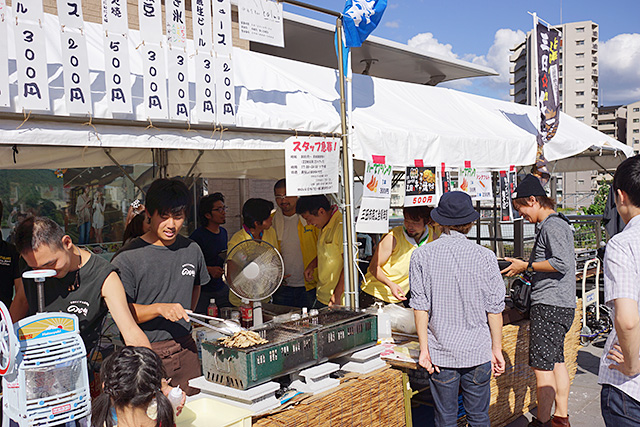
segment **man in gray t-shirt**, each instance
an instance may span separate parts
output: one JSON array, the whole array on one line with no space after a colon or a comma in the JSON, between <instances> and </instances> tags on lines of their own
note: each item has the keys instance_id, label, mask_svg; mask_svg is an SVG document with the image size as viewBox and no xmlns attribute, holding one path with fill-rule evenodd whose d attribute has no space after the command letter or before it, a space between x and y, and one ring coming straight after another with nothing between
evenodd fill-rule
<instances>
[{"instance_id":1,"label":"man in gray t-shirt","mask_svg":"<svg viewBox=\"0 0 640 427\"><path fill-rule=\"evenodd\" d=\"M187 309L194 309L199 298L201 285L206 285L210 280L203 254L196 243L179 235L191 202L191 195L185 184L178 180L158 179L151 184L146 197L146 214L150 230L124 247L112 261L119 271L135 320L147 335L153 349L162 359L168 376L190 396L198 391L188 386L188 381L201 375L196 345L192 338Z\"/></svg>"}]
</instances>

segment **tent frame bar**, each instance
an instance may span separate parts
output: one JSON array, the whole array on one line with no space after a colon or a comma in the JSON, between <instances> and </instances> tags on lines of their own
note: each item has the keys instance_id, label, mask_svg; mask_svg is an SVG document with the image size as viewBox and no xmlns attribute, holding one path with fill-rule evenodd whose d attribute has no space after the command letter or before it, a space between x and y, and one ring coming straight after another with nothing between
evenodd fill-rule
<instances>
[{"instance_id":1,"label":"tent frame bar","mask_svg":"<svg viewBox=\"0 0 640 427\"><path fill-rule=\"evenodd\" d=\"M111 154L111 149L109 148L102 148L105 153L114 164L123 174L126 178L130 180L135 187L139 189L142 194L146 196L146 192L139 186L137 182L122 166Z\"/></svg>"}]
</instances>

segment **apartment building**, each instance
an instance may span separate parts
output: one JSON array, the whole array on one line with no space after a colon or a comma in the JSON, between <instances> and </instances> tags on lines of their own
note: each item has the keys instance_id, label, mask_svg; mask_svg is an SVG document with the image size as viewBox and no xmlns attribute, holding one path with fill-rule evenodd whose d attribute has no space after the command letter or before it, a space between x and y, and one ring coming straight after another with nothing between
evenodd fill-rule
<instances>
[{"instance_id":1,"label":"apartment building","mask_svg":"<svg viewBox=\"0 0 640 427\"><path fill-rule=\"evenodd\" d=\"M627 105L627 144L631 146L634 150L636 154L640 153L640 101Z\"/></svg>"},{"instance_id":2,"label":"apartment building","mask_svg":"<svg viewBox=\"0 0 640 427\"><path fill-rule=\"evenodd\" d=\"M616 105L614 106L600 106L598 109L598 130L603 133L623 143L627 144L627 107L624 105Z\"/></svg>"},{"instance_id":3,"label":"apartment building","mask_svg":"<svg viewBox=\"0 0 640 427\"><path fill-rule=\"evenodd\" d=\"M559 59L559 97L561 110L594 128L598 128L598 51L599 29L598 24L592 21L582 21L553 26L562 32ZM531 47L532 41L532 32L530 31L522 42L512 48L510 59L511 85L510 94L516 103L535 105L535 65ZM560 207L578 210L591 204L593 200L593 189L597 187L597 172L586 171L557 174L552 178L552 182L556 187L553 192Z\"/></svg>"}]
</instances>

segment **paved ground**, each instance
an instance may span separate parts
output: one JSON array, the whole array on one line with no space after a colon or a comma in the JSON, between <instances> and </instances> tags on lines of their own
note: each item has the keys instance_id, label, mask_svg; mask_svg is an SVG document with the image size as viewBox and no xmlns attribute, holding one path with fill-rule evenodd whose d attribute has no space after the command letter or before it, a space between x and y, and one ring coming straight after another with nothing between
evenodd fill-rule
<instances>
[{"instance_id":1,"label":"paved ground","mask_svg":"<svg viewBox=\"0 0 640 427\"><path fill-rule=\"evenodd\" d=\"M604 427L604 422L601 416L600 409L600 387L597 382L599 362L603 349L590 344L589 346L581 348L578 353L578 367L575 378L570 391L569 404L570 422L575 427L581 426L598 427ZM510 424L506 427L526 427L534 414L528 413Z\"/></svg>"}]
</instances>

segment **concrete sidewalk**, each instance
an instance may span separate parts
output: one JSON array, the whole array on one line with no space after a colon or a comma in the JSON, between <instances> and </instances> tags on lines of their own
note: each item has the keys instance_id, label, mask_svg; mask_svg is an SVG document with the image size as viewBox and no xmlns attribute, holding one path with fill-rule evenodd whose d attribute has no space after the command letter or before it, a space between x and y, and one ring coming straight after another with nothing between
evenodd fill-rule
<instances>
[{"instance_id":1,"label":"concrete sidewalk","mask_svg":"<svg viewBox=\"0 0 640 427\"><path fill-rule=\"evenodd\" d=\"M569 406L570 424L575 426L604 427L604 422L601 415L600 408L600 394L601 386L597 383L600 357L602 355L603 349L590 344L586 347L583 347L579 350L577 359L578 366L575 378L570 388ZM527 413L508 425L507 427L526 427L528 423L535 414L535 408L532 413Z\"/></svg>"}]
</instances>

